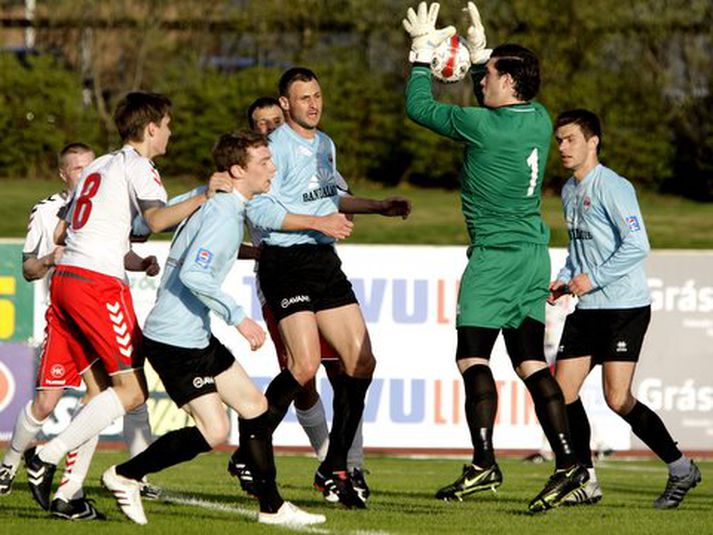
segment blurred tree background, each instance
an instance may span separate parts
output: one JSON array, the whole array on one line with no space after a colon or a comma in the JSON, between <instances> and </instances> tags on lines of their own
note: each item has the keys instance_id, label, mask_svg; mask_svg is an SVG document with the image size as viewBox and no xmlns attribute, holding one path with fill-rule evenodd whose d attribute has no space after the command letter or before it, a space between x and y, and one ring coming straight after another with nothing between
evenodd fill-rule
<instances>
[{"instance_id":1,"label":"blurred tree background","mask_svg":"<svg viewBox=\"0 0 713 535\"><path fill-rule=\"evenodd\" d=\"M246 126L245 109L255 97L275 94L278 76L286 68L300 63L317 71L326 97L322 127L338 144L339 167L350 180L368 180L390 184L407 183L423 186L457 187L461 147L413 124L405 117L403 101L409 43L400 23L412 0L110 0L0 0L0 177L36 177L54 175L54 153L67 141L82 140L103 151L119 145L110 116L116 101L126 91L140 89L165 92L174 100L174 135L168 156L158 162L163 174L176 176L205 175L210 171L210 146L224 130ZM704 201L713 201L713 3L709 0L509 0L496 2L483 0L479 5L490 45L515 41L536 50L542 61L543 82L540 98L553 115L572 107L588 107L599 114L604 124L603 160L623 175L652 190L673 193ZM450 86L434 85L438 99L467 106L474 102L470 80ZM468 22L462 12L464 1L442 0L439 24L455 24L463 35ZM565 177L552 150L545 183L557 192Z\"/></svg>"}]
</instances>

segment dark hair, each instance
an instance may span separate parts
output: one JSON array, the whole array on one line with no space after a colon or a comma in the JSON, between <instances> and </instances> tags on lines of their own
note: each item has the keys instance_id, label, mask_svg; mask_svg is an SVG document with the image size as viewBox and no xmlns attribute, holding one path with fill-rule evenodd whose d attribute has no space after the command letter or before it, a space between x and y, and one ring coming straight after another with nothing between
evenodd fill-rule
<instances>
[{"instance_id":1,"label":"dark hair","mask_svg":"<svg viewBox=\"0 0 713 535\"><path fill-rule=\"evenodd\" d=\"M277 99L273 97L269 97L265 96L257 99L248 107L247 112L247 116L248 122L250 129L254 129L255 125L253 117L253 113L258 109L268 108L275 106L280 107L280 103Z\"/></svg>"},{"instance_id":2,"label":"dark hair","mask_svg":"<svg viewBox=\"0 0 713 535\"><path fill-rule=\"evenodd\" d=\"M287 96L290 86L297 81L308 82L313 80L318 81L316 74L310 69L303 67L293 67L283 73L279 81L278 87L280 96Z\"/></svg>"},{"instance_id":3,"label":"dark hair","mask_svg":"<svg viewBox=\"0 0 713 535\"><path fill-rule=\"evenodd\" d=\"M495 48L491 54L491 58L495 59L494 66L500 75L508 74L512 77L514 84L515 95L519 100L526 101L532 100L538 93L540 85L539 61L536 55L530 50L522 46L514 44L505 44Z\"/></svg>"},{"instance_id":4,"label":"dark hair","mask_svg":"<svg viewBox=\"0 0 713 535\"><path fill-rule=\"evenodd\" d=\"M91 148L87 145L83 143L79 142L73 142L66 145L59 151L57 155L58 167L62 168L65 164L65 159L67 155L74 154L80 154L88 152L93 152Z\"/></svg>"},{"instance_id":5,"label":"dark hair","mask_svg":"<svg viewBox=\"0 0 713 535\"><path fill-rule=\"evenodd\" d=\"M223 134L219 139L213 148L212 154L217 170L221 172L229 170L231 166L238 165L244 168L247 162L248 152L248 148L255 148L268 145L267 137L262 134L247 130L242 130Z\"/></svg>"},{"instance_id":6,"label":"dark hair","mask_svg":"<svg viewBox=\"0 0 713 535\"><path fill-rule=\"evenodd\" d=\"M114 122L123 141L143 141L144 128L151 123L159 125L164 116L170 115L172 103L169 98L159 93L139 92L132 92L125 95L119 102L114 113Z\"/></svg>"},{"instance_id":7,"label":"dark hair","mask_svg":"<svg viewBox=\"0 0 713 535\"><path fill-rule=\"evenodd\" d=\"M602 132L600 120L594 112L584 109L574 109L565 111L559 114L556 120L555 129L571 124L575 124L579 126L586 140L588 140L593 136L597 136L599 140L597 147L597 155L600 152L602 144Z\"/></svg>"}]
</instances>

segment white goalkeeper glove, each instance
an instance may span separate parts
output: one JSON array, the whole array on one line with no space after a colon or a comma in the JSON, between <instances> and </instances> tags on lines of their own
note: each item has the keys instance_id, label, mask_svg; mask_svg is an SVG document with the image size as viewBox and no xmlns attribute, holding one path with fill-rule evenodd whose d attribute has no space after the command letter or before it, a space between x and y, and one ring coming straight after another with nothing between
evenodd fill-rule
<instances>
[{"instance_id":1,"label":"white goalkeeper glove","mask_svg":"<svg viewBox=\"0 0 713 535\"><path fill-rule=\"evenodd\" d=\"M405 29L412 39L411 50L409 56L409 61L413 63L417 62L422 63L431 63L434 49L444 41L448 39L456 33L455 27L451 26L436 31L435 26L440 7L440 3L434 2L428 8L426 2L420 2L417 13L412 7L407 10L406 18L402 22Z\"/></svg>"},{"instance_id":2,"label":"white goalkeeper glove","mask_svg":"<svg viewBox=\"0 0 713 535\"><path fill-rule=\"evenodd\" d=\"M464 8L463 11L467 11L470 17L471 23L467 30L467 44L472 64L477 65L481 65L486 63L490 57L493 49L486 48L486 39L485 32L478 9L474 2L468 2L467 8Z\"/></svg>"}]
</instances>

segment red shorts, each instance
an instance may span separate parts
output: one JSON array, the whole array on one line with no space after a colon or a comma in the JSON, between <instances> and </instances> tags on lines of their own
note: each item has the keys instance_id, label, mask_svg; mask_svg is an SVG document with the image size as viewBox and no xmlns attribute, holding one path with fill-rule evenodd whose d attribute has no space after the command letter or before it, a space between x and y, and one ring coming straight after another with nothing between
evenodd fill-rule
<instances>
[{"instance_id":1,"label":"red shorts","mask_svg":"<svg viewBox=\"0 0 713 535\"><path fill-rule=\"evenodd\" d=\"M69 353L79 374L85 370L97 357L103 362L106 372L111 375L141 368L143 364L143 358L137 349L141 340L141 332L136 319L129 287L119 279L89 270L72 266L60 266L55 270L50 287L50 305L46 315L47 327L42 359L49 363L62 362ZM48 373L52 374L51 364Z\"/></svg>"},{"instance_id":2,"label":"red shorts","mask_svg":"<svg viewBox=\"0 0 713 535\"><path fill-rule=\"evenodd\" d=\"M271 311L267 305L263 305L262 312L271 338L275 346L279 365L282 370L287 366L287 352L278 329L278 325L274 318ZM339 361L339 356L335 349L320 335L320 345L321 359L324 361Z\"/></svg>"},{"instance_id":3,"label":"red shorts","mask_svg":"<svg viewBox=\"0 0 713 535\"><path fill-rule=\"evenodd\" d=\"M50 331L49 325L58 323L55 317L55 310L50 306L46 313L47 326L45 330L45 336L41 352L36 382L36 388L40 390L74 388L78 388L81 383L81 375L97 360L95 356L90 363L86 357L91 354L91 349L84 346L84 339L76 339L70 336L59 336L57 329ZM77 355L76 363L72 355ZM50 344L53 349L48 351ZM81 351L76 348L78 345Z\"/></svg>"}]
</instances>

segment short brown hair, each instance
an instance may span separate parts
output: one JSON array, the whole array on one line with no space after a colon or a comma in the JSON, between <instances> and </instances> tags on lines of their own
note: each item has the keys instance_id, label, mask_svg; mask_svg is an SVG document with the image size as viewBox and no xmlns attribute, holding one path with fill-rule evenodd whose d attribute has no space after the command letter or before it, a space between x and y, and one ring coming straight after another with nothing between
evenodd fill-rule
<instances>
[{"instance_id":1,"label":"short brown hair","mask_svg":"<svg viewBox=\"0 0 713 535\"><path fill-rule=\"evenodd\" d=\"M213 148L212 154L217 170L221 172L229 170L231 166L236 165L245 168L248 158L248 149L257 147L268 146L267 136L248 130L241 130L223 134Z\"/></svg>"},{"instance_id":2,"label":"short brown hair","mask_svg":"<svg viewBox=\"0 0 713 535\"><path fill-rule=\"evenodd\" d=\"M159 125L164 116L170 115L172 103L169 98L159 93L139 92L131 92L124 96L119 102L114 113L114 122L123 141L143 141L144 128L151 123Z\"/></svg>"},{"instance_id":3,"label":"short brown hair","mask_svg":"<svg viewBox=\"0 0 713 535\"><path fill-rule=\"evenodd\" d=\"M73 142L64 146L59 152L57 156L58 166L59 168L63 168L66 162L65 161L66 156L73 154L82 154L88 152L94 152L88 145L80 142Z\"/></svg>"},{"instance_id":4,"label":"short brown hair","mask_svg":"<svg viewBox=\"0 0 713 535\"><path fill-rule=\"evenodd\" d=\"M309 82L313 80L318 81L316 74L310 69L303 67L293 67L284 72L279 80L278 87L279 95L284 97L288 96L290 86L297 81L305 82Z\"/></svg>"}]
</instances>

